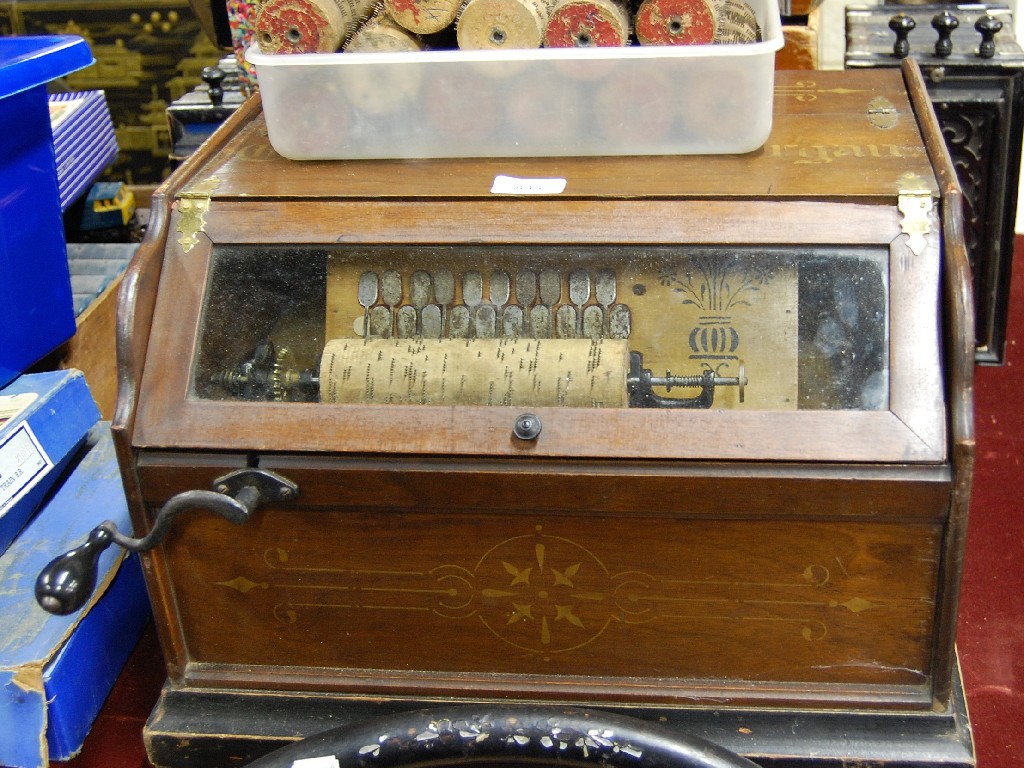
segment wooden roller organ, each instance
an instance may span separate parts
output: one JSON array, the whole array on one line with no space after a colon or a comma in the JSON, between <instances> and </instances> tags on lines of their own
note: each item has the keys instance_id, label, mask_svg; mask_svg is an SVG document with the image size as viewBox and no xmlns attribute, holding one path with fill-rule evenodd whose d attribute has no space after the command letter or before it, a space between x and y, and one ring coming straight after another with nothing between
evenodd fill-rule
<instances>
[{"instance_id":1,"label":"wooden roller organ","mask_svg":"<svg viewBox=\"0 0 1024 768\"><path fill-rule=\"evenodd\" d=\"M51 611L72 612L87 598L90 558L113 542L142 551L169 680L144 734L154 765L235 766L297 738L349 721L447 702L513 702L590 707L635 716L709 739L762 765L973 765L955 650L957 600L973 458L971 293L960 224L959 191L915 64L898 71L777 73L773 133L762 150L741 156L291 162L269 147L258 98L247 104L155 194L149 235L125 279L119 315L120 395L114 429L137 538L104 526L40 577L39 601Z\"/></svg>"}]
</instances>

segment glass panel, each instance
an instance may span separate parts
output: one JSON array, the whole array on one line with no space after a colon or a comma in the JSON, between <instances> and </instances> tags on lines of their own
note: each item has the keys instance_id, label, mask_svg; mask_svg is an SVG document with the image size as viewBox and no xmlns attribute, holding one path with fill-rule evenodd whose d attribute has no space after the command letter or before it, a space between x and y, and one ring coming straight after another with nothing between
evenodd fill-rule
<instances>
[{"instance_id":1,"label":"glass panel","mask_svg":"<svg viewBox=\"0 0 1024 768\"><path fill-rule=\"evenodd\" d=\"M339 247L215 246L192 381L194 398L388 404L696 408L739 408L753 410L838 409L886 409L888 402L888 248L528 246L345 246Z\"/></svg>"}]
</instances>

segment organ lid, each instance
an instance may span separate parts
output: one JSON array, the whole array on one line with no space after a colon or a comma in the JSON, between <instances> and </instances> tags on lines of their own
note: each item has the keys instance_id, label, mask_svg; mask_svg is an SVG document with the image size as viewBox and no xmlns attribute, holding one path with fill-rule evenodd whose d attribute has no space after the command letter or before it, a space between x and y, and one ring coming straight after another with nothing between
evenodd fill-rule
<instances>
[{"instance_id":1,"label":"organ lid","mask_svg":"<svg viewBox=\"0 0 1024 768\"><path fill-rule=\"evenodd\" d=\"M259 115L228 143L227 149L194 175L195 183L217 178L216 199L247 197L356 199L365 197L467 199L491 198L495 176L504 175L529 179L565 179L566 185L559 197L575 199L674 198L733 199L737 198L830 199L841 189L844 199L861 199L868 202L895 199L903 173L919 175L937 196L937 187L915 116L900 77L892 72L862 71L853 89L843 72L781 72L776 73L773 130L764 147L749 154L644 158L642 173L632 157L346 161L286 161L269 144L263 119ZM880 126L872 111L880 99L892 105L890 119ZM709 100L722 97L709 91Z\"/></svg>"}]
</instances>

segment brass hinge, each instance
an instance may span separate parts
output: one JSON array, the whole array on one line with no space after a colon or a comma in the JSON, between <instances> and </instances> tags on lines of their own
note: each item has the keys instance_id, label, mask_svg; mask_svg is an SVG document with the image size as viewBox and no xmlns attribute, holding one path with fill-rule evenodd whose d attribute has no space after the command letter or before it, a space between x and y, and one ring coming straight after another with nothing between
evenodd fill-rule
<instances>
[{"instance_id":1,"label":"brass hinge","mask_svg":"<svg viewBox=\"0 0 1024 768\"><path fill-rule=\"evenodd\" d=\"M191 186L179 193L177 201L177 207L179 215L178 230L181 235L179 242L185 252L190 251L198 242L198 234L203 232L205 227L205 214L209 209L212 194L220 182L216 177L210 177Z\"/></svg>"},{"instance_id":2,"label":"brass hinge","mask_svg":"<svg viewBox=\"0 0 1024 768\"><path fill-rule=\"evenodd\" d=\"M894 104L887 98L880 96L871 100L868 104L867 114L869 122L876 127L882 129L890 129L895 127L899 120L899 114Z\"/></svg>"},{"instance_id":3,"label":"brass hinge","mask_svg":"<svg viewBox=\"0 0 1024 768\"><path fill-rule=\"evenodd\" d=\"M918 176L908 175L900 179L901 188L898 194L898 209L903 215L901 222L901 231L908 235L908 246L916 256L921 256L927 244L926 236L932 232L931 217L934 206L932 193Z\"/></svg>"}]
</instances>

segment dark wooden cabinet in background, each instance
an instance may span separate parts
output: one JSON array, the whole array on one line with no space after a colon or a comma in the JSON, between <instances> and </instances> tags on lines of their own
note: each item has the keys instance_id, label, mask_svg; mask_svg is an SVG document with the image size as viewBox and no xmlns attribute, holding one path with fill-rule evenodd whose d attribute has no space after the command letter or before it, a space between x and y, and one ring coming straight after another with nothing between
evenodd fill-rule
<instances>
[{"instance_id":1,"label":"dark wooden cabinet in background","mask_svg":"<svg viewBox=\"0 0 1024 768\"><path fill-rule=\"evenodd\" d=\"M848 6L846 68L898 67L901 58L894 49L900 36L907 41L906 53L919 63L955 169L963 189L964 235L973 271L976 312L977 362L989 364L1003 364L1009 287L1024 123L1024 53L1014 36L1011 13L1005 5L983 4L939 4L923 5ZM996 20L991 56L982 55L983 34L975 26L986 17ZM908 34L898 36L889 21L901 14L913 21L902 23ZM940 45L940 30L954 26L947 54ZM949 13L955 22L942 19L944 13Z\"/></svg>"}]
</instances>

